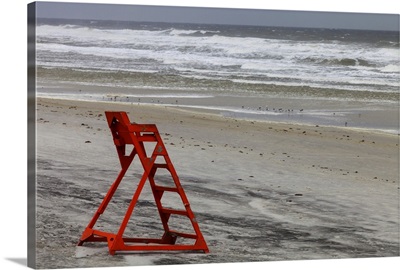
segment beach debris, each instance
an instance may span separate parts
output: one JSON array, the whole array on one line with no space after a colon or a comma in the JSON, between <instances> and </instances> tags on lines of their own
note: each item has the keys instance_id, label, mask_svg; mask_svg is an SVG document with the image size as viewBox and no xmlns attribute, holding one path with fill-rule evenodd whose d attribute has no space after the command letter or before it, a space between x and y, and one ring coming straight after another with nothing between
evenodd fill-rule
<instances>
[{"instance_id":1,"label":"beach debris","mask_svg":"<svg viewBox=\"0 0 400 270\"><path fill-rule=\"evenodd\" d=\"M88 140L86 141L84 142L86 143L90 143L92 142Z\"/></svg>"}]
</instances>

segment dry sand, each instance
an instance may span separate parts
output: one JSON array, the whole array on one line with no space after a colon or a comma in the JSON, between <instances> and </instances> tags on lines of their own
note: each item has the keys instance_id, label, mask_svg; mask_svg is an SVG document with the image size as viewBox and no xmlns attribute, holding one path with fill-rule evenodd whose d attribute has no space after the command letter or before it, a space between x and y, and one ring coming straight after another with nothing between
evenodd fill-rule
<instances>
[{"instance_id":1,"label":"dry sand","mask_svg":"<svg viewBox=\"0 0 400 270\"><path fill-rule=\"evenodd\" d=\"M158 106L60 100L42 98L37 100L37 260L39 268L54 268L196 263L346 258L399 256L399 136L345 128L321 127L246 121ZM119 162L104 115L104 110L123 110L129 113L131 121L157 124L208 245L211 253L168 253L109 255L105 243L76 247L82 233L119 171ZM138 173L132 171L99 222L102 229L118 226L124 214L126 202L132 196ZM149 189L145 189L135 210L128 232L144 234L156 226L157 218Z\"/></svg>"}]
</instances>

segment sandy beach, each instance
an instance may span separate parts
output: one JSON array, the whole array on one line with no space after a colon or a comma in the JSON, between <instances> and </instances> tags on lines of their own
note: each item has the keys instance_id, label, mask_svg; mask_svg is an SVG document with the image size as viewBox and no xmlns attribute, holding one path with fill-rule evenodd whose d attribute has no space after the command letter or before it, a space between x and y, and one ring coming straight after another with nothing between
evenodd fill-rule
<instances>
[{"instance_id":1,"label":"sandy beach","mask_svg":"<svg viewBox=\"0 0 400 270\"><path fill-rule=\"evenodd\" d=\"M249 121L169 107L108 102L92 102L37 98L37 256L38 268L121 266L135 265L238 262L311 259L328 259L399 256L399 136L359 129ZM131 121L139 123L152 123L157 125L210 250L210 254L194 253L139 253L110 256L105 243L76 247L78 240L119 171L120 166L104 114L106 110L127 111ZM131 233L145 233L156 222L152 197L149 189L145 187L140 204L134 212ZM118 226L125 212L124 204L133 194L130 185L122 186L102 219L104 227ZM134 186L138 179L136 171L124 180Z\"/></svg>"}]
</instances>

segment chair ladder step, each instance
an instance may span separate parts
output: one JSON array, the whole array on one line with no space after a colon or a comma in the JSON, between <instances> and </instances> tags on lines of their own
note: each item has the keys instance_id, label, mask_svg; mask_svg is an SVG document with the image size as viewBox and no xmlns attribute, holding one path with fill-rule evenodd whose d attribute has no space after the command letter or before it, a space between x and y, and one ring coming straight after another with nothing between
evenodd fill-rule
<instances>
[{"instance_id":1,"label":"chair ladder step","mask_svg":"<svg viewBox=\"0 0 400 270\"><path fill-rule=\"evenodd\" d=\"M155 188L157 190L162 191L177 192L178 192L178 188L174 187L170 187L160 186L156 185Z\"/></svg>"},{"instance_id":2,"label":"chair ladder step","mask_svg":"<svg viewBox=\"0 0 400 270\"><path fill-rule=\"evenodd\" d=\"M169 168L168 164L156 163L154 163L153 167L158 168L160 168L169 169Z\"/></svg>"},{"instance_id":3,"label":"chair ladder step","mask_svg":"<svg viewBox=\"0 0 400 270\"><path fill-rule=\"evenodd\" d=\"M161 212L171 214L181 215L184 216L188 216L188 212L185 210L179 210L168 208L161 208Z\"/></svg>"},{"instance_id":4,"label":"chair ladder step","mask_svg":"<svg viewBox=\"0 0 400 270\"><path fill-rule=\"evenodd\" d=\"M138 140L138 141L145 142L156 142L157 140L156 136L154 135L156 134L144 134L140 136L137 136Z\"/></svg>"}]
</instances>

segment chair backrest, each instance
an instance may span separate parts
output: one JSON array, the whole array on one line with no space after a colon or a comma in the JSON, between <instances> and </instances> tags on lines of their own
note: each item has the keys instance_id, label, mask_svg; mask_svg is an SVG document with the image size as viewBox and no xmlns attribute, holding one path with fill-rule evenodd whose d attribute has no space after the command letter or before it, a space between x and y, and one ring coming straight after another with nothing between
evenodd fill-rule
<instances>
[{"instance_id":1,"label":"chair backrest","mask_svg":"<svg viewBox=\"0 0 400 270\"><path fill-rule=\"evenodd\" d=\"M128 134L131 132L130 129L131 124L126 112L122 111L107 111L105 112L108 124L113 136L114 142L115 144L119 146L125 144L133 144L132 137Z\"/></svg>"}]
</instances>

